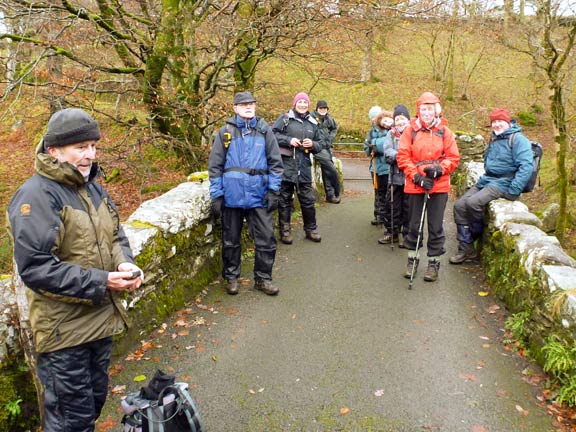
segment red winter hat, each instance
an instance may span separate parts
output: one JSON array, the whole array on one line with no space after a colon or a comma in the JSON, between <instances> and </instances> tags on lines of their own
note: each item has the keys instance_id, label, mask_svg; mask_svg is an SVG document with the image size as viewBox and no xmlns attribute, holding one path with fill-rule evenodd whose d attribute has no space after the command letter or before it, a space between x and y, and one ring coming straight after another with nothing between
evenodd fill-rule
<instances>
[{"instance_id":1,"label":"red winter hat","mask_svg":"<svg viewBox=\"0 0 576 432\"><path fill-rule=\"evenodd\" d=\"M507 122L505 123L510 123L511 119L510 120L510 115L508 110L500 108L495 108L490 114L490 121L491 123L495 121L496 120L501 120Z\"/></svg>"},{"instance_id":2,"label":"red winter hat","mask_svg":"<svg viewBox=\"0 0 576 432\"><path fill-rule=\"evenodd\" d=\"M295 106L298 101L301 100L305 100L309 103L307 104L310 105L310 100L309 96L305 93L303 92L299 92L301 93L296 94L293 100L293 106Z\"/></svg>"}]
</instances>

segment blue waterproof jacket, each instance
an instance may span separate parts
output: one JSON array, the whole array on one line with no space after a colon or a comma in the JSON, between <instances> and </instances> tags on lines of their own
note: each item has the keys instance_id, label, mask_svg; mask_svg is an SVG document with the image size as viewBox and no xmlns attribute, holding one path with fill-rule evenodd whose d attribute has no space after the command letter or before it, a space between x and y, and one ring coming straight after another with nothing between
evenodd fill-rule
<instances>
[{"instance_id":1,"label":"blue waterproof jacket","mask_svg":"<svg viewBox=\"0 0 576 432\"><path fill-rule=\"evenodd\" d=\"M209 160L210 198L214 199L223 195L225 207L251 209L249 208L266 207L264 200L267 190L279 191L283 172L283 167L277 140L267 122L259 117L255 117L247 121L236 115L227 120L225 126L220 129L215 138Z\"/></svg>"},{"instance_id":2,"label":"blue waterproof jacket","mask_svg":"<svg viewBox=\"0 0 576 432\"><path fill-rule=\"evenodd\" d=\"M511 127L498 136L493 133L487 149L484 156L485 174L481 176L476 185L480 189L492 184L502 191L514 196L519 196L530 178L533 171L533 155L530 141L521 133L521 129L517 124L515 120L511 120ZM515 134L512 145L510 147L509 139L512 134Z\"/></svg>"},{"instance_id":3,"label":"blue waterproof jacket","mask_svg":"<svg viewBox=\"0 0 576 432\"><path fill-rule=\"evenodd\" d=\"M364 144L364 151L367 156L373 156L370 163L370 172L374 172L374 166L375 164L377 176L389 174L390 166L385 162L384 149L385 139L388 133L387 129L381 129L374 125L373 125L366 136Z\"/></svg>"}]
</instances>

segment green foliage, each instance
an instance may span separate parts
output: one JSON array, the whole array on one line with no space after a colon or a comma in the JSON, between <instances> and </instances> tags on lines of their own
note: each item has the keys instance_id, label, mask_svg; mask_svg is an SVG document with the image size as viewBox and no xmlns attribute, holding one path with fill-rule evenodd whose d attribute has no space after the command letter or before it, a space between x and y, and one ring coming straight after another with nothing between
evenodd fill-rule
<instances>
[{"instance_id":1,"label":"green foliage","mask_svg":"<svg viewBox=\"0 0 576 432\"><path fill-rule=\"evenodd\" d=\"M533 113L526 111L522 111L518 112L518 119L520 123L524 126L535 126L537 123L536 118Z\"/></svg>"},{"instance_id":2,"label":"green foliage","mask_svg":"<svg viewBox=\"0 0 576 432\"><path fill-rule=\"evenodd\" d=\"M7 402L4 406L4 409L8 412L10 416L15 418L16 417L20 416L22 411L20 405L22 401L22 399L18 399L16 400Z\"/></svg>"},{"instance_id":3,"label":"green foliage","mask_svg":"<svg viewBox=\"0 0 576 432\"><path fill-rule=\"evenodd\" d=\"M566 342L554 334L546 339L546 343L542 349L545 359L544 370L552 375L560 386L557 398L558 402L572 406L576 405L576 341Z\"/></svg>"},{"instance_id":4,"label":"green foliage","mask_svg":"<svg viewBox=\"0 0 576 432\"><path fill-rule=\"evenodd\" d=\"M529 320L530 314L528 311L523 311L512 315L506 319L505 324L505 328L511 332L515 340L519 342L523 342L526 340L527 334L526 335L527 324Z\"/></svg>"}]
</instances>

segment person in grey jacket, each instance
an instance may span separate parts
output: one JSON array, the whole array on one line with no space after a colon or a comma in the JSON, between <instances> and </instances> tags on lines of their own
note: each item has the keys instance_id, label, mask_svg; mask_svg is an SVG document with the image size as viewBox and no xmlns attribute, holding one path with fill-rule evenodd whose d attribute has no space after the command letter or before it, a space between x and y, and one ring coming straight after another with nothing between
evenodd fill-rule
<instances>
[{"instance_id":1,"label":"person in grey jacket","mask_svg":"<svg viewBox=\"0 0 576 432\"><path fill-rule=\"evenodd\" d=\"M322 149L317 121L309 113L310 98L306 93L300 92L293 99L292 109L280 115L273 125L273 130L277 138L284 167L278 209L280 233L282 244L292 244L293 240L291 233L291 217L294 192L296 191L301 208L305 234L306 239L319 243L321 239L316 220L315 203L315 195L312 185L312 164L310 155L319 153Z\"/></svg>"},{"instance_id":2,"label":"person in grey jacket","mask_svg":"<svg viewBox=\"0 0 576 432\"><path fill-rule=\"evenodd\" d=\"M476 184L467 191L456 202L453 209L454 220L457 226L458 253L448 261L452 264L461 264L466 261L476 259L477 255L474 246L474 241L482 235L484 226L483 222L485 206L494 199L503 198L513 201L519 199L521 193L531 176L533 169L533 155L530 142L522 133L515 120L511 120L508 110L499 108L493 110L490 115L490 119L492 130L491 138L484 156L485 174L480 177Z\"/></svg>"},{"instance_id":3,"label":"person in grey jacket","mask_svg":"<svg viewBox=\"0 0 576 432\"><path fill-rule=\"evenodd\" d=\"M115 205L103 187L95 181L100 171L96 162L96 144L100 137L98 125L84 110L69 107L50 116L46 133L36 150L35 174L18 189L8 207L8 217L14 244L14 257L19 275L26 286L34 344L37 354L37 371L44 388L43 410L43 431L48 432L92 432L105 402L108 390L108 374L113 336L123 332L127 319L118 293L137 289L145 276L136 265L127 239L121 226Z\"/></svg>"},{"instance_id":4,"label":"person in grey jacket","mask_svg":"<svg viewBox=\"0 0 576 432\"><path fill-rule=\"evenodd\" d=\"M272 284L272 271L275 260L277 242L274 235L273 212L278 206L280 184L282 179L283 167L277 142L274 134L266 121L256 116L256 99L249 91L235 93L233 101L235 115L229 118L216 135L209 159L210 194L212 202L212 213L218 221L222 217L222 254L223 268L222 275L227 282L226 291L233 296L239 292L239 280L241 267L241 235L244 219L246 219L255 247L254 274L254 288L270 295L278 295L279 289Z\"/></svg>"},{"instance_id":5,"label":"person in grey jacket","mask_svg":"<svg viewBox=\"0 0 576 432\"><path fill-rule=\"evenodd\" d=\"M319 124L320 141L323 149L318 153L314 155L314 159L319 163L321 169L324 188L327 202L337 204L341 202L341 190L338 172L332 158L332 150L333 142L336 136L338 126L336 122L329 112L329 108L327 102L323 100L319 100L316 105L316 110L311 114Z\"/></svg>"}]
</instances>

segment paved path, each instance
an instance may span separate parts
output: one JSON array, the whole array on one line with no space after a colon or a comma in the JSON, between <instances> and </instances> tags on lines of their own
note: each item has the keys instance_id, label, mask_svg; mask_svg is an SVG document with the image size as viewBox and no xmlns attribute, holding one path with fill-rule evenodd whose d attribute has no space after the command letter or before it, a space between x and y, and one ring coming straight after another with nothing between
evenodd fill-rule
<instances>
[{"instance_id":1,"label":"paved path","mask_svg":"<svg viewBox=\"0 0 576 432\"><path fill-rule=\"evenodd\" d=\"M494 299L477 295L485 288L477 268L444 264L456 245L450 240L437 283L424 283L421 269L410 292L402 275L407 251L377 244L379 230L370 225L373 197L369 194L348 194L340 205L321 205L317 213L323 242L317 244L304 240L301 226L296 228L294 245L280 245L274 277L282 292L274 299L251 289L251 264L243 266L247 284L237 296L228 296L216 285L209 287L199 307L192 304L188 313L168 319L166 331L146 339L161 346L148 351L140 362L119 361L125 370L112 378L112 385L128 383L128 391L140 388L132 377L143 373L149 378L158 367L190 383L209 432L370 431L419 432L542 432L553 431L552 420L536 402L537 389L526 382L528 371L517 356L503 348L500 311L492 315ZM109 397L103 418L118 419L119 396ZM178 321L198 324L187 328L175 326ZM451 210L447 210L447 227L451 229Z\"/></svg>"}]
</instances>

